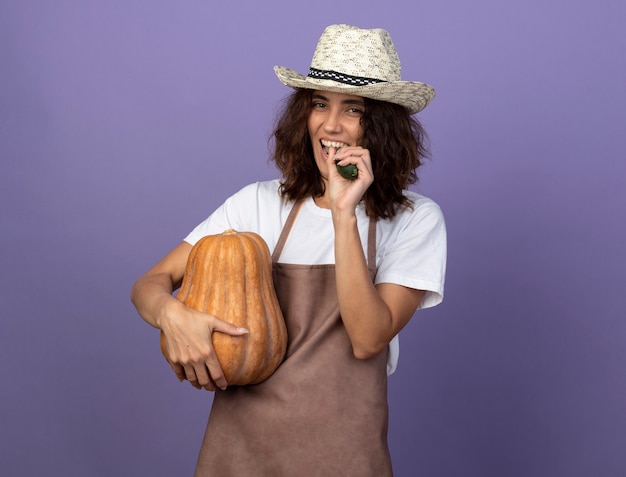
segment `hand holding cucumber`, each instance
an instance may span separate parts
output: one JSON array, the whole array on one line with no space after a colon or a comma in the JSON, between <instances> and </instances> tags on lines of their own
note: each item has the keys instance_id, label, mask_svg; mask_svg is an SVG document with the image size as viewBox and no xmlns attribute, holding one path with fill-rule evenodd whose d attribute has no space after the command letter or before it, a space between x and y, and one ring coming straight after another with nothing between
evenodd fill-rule
<instances>
[{"instance_id":1,"label":"hand holding cucumber","mask_svg":"<svg viewBox=\"0 0 626 477\"><path fill-rule=\"evenodd\" d=\"M360 146L347 146L339 148L329 147L325 158L327 169L327 196L329 203L329 207L333 212L333 218L337 214L353 213L367 190L374 180L370 155L368 150ZM343 169L346 174L341 174Z\"/></svg>"},{"instance_id":2,"label":"hand holding cucumber","mask_svg":"<svg viewBox=\"0 0 626 477\"><path fill-rule=\"evenodd\" d=\"M335 163L337 170L342 177L349 180L355 180L358 176L358 167L354 164L340 165L339 162L344 158L335 158ZM341 149L337 149L335 155L338 154Z\"/></svg>"},{"instance_id":3,"label":"hand holding cucumber","mask_svg":"<svg viewBox=\"0 0 626 477\"><path fill-rule=\"evenodd\" d=\"M336 160L336 166L338 171L340 175L346 179L353 180L357 178L358 174L358 168L353 164L349 164L345 166L341 166Z\"/></svg>"}]
</instances>

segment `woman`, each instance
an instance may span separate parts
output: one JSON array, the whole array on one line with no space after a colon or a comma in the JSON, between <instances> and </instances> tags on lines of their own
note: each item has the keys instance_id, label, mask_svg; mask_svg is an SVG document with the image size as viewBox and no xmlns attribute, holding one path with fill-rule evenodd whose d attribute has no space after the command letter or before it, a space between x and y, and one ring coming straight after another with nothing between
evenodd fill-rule
<instances>
[{"instance_id":1,"label":"woman","mask_svg":"<svg viewBox=\"0 0 626 477\"><path fill-rule=\"evenodd\" d=\"M428 84L400 81L400 62L388 32L379 29L365 30L346 25L332 25L322 33L307 77L281 66L274 69L280 81L295 89L276 125L274 159L283 177L279 180L250 184L230 198L133 286L132 299L141 317L164 332L173 370L179 378L216 393L196 469L197 476L392 476L387 441L387 375L394 371L398 357L397 335L417 309L433 306L442 301L446 258L446 233L441 211L433 201L405 189L418 178L415 171L426 153L423 129L412 115L425 107L435 95ZM228 387L212 349L210 335L214 330L236 336L247 332L217 318L187 308L171 294L181 283L189 250L204 235L220 233L229 228L256 232L264 238L272 252L274 282L290 335L287 356L276 372L265 382L252 386ZM357 178L345 179L336 167L351 164L358 168Z\"/></svg>"}]
</instances>

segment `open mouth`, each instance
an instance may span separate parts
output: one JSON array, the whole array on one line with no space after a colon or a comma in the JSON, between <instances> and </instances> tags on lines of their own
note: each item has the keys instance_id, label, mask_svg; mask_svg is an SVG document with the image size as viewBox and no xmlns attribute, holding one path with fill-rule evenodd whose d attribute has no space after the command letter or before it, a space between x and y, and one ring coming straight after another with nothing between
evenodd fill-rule
<instances>
[{"instance_id":1,"label":"open mouth","mask_svg":"<svg viewBox=\"0 0 626 477\"><path fill-rule=\"evenodd\" d=\"M348 144L341 142L332 141L324 140L320 140L320 141L324 154L328 156L330 147L331 148L335 148L335 152L336 152L342 147L346 147L349 145Z\"/></svg>"}]
</instances>

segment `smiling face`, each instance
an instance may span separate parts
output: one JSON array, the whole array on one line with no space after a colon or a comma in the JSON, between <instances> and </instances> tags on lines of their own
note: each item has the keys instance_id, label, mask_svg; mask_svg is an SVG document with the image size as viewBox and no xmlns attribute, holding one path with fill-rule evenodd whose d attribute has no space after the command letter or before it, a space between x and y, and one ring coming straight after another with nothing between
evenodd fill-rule
<instances>
[{"instance_id":1,"label":"smiling face","mask_svg":"<svg viewBox=\"0 0 626 477\"><path fill-rule=\"evenodd\" d=\"M327 178L327 160L330 148L337 148L360 145L362 133L361 119L365 110L365 102L363 98L358 96L324 91L313 91L312 96L312 106L307 123L308 130L316 163L323 178Z\"/></svg>"}]
</instances>

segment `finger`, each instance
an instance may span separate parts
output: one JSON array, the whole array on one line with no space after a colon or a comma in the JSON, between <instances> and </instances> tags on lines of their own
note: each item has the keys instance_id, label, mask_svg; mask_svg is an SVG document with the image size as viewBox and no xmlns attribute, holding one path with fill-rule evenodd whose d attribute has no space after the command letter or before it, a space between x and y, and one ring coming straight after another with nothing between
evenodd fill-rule
<instances>
[{"instance_id":1,"label":"finger","mask_svg":"<svg viewBox=\"0 0 626 477\"><path fill-rule=\"evenodd\" d=\"M359 170L358 178L363 181L367 181L369 176L373 177L373 173L371 163L371 161L368 150L361 148L348 151L342 151L335 156L335 161L337 165L345 168L352 164Z\"/></svg>"},{"instance_id":2,"label":"finger","mask_svg":"<svg viewBox=\"0 0 626 477\"><path fill-rule=\"evenodd\" d=\"M205 386L209 385L211 382L208 369L204 364L195 366L196 380L197 385L198 384L199 388L203 388Z\"/></svg>"},{"instance_id":3,"label":"finger","mask_svg":"<svg viewBox=\"0 0 626 477\"><path fill-rule=\"evenodd\" d=\"M203 357L204 362L202 364L198 363L195 370L197 383L202 387L211 391L215 390L216 386L222 389L226 389L227 382L220 364L212 347L208 350L207 350Z\"/></svg>"},{"instance_id":4,"label":"finger","mask_svg":"<svg viewBox=\"0 0 626 477\"><path fill-rule=\"evenodd\" d=\"M195 371L193 367L189 365L185 365L184 368L185 375L187 380L191 383L197 382L197 379Z\"/></svg>"},{"instance_id":5,"label":"finger","mask_svg":"<svg viewBox=\"0 0 626 477\"><path fill-rule=\"evenodd\" d=\"M366 155L359 151L353 151L348 153L338 154L334 157L334 161L342 165L354 164L357 165L361 162L366 162Z\"/></svg>"},{"instance_id":6,"label":"finger","mask_svg":"<svg viewBox=\"0 0 626 477\"><path fill-rule=\"evenodd\" d=\"M231 323L222 320L216 319L215 323L213 324L212 331L217 331L233 336L239 336L244 335L249 333L249 330L246 328L236 326Z\"/></svg>"},{"instance_id":7,"label":"finger","mask_svg":"<svg viewBox=\"0 0 626 477\"><path fill-rule=\"evenodd\" d=\"M216 388L216 385L211 379L210 382L206 385L202 387L207 391L214 392Z\"/></svg>"},{"instance_id":8,"label":"finger","mask_svg":"<svg viewBox=\"0 0 626 477\"><path fill-rule=\"evenodd\" d=\"M354 159L358 158L367 161L369 158L369 150L362 147L345 147L336 151L336 153L334 157L335 161L340 161L350 157Z\"/></svg>"},{"instance_id":9,"label":"finger","mask_svg":"<svg viewBox=\"0 0 626 477\"><path fill-rule=\"evenodd\" d=\"M361 150L355 150L351 148L343 148L339 150L332 157L332 162L338 165L345 166L350 164L357 165L360 159L362 159L362 154Z\"/></svg>"},{"instance_id":10,"label":"finger","mask_svg":"<svg viewBox=\"0 0 626 477\"><path fill-rule=\"evenodd\" d=\"M339 148L329 147L328 152L328 163L331 164L335 165L338 161L342 160L345 153L344 148Z\"/></svg>"},{"instance_id":11,"label":"finger","mask_svg":"<svg viewBox=\"0 0 626 477\"><path fill-rule=\"evenodd\" d=\"M328 179L334 180L338 177L341 177L336 166L342 160L338 157L340 149L337 149L333 147L329 147L328 152L327 164L328 166Z\"/></svg>"},{"instance_id":12,"label":"finger","mask_svg":"<svg viewBox=\"0 0 626 477\"><path fill-rule=\"evenodd\" d=\"M215 390L216 386L222 389L226 389L227 382L220 364L212 346L203 353L202 362L195 362L195 364L185 365L185 372L190 382L198 389L204 388L211 391ZM231 327L237 329L229 323L223 322L226 326L225 328ZM192 379L189 378L191 374Z\"/></svg>"},{"instance_id":13,"label":"finger","mask_svg":"<svg viewBox=\"0 0 626 477\"><path fill-rule=\"evenodd\" d=\"M177 363L170 362L168 361L173 371L176 375L180 382L186 379L186 375L183 366Z\"/></svg>"},{"instance_id":14,"label":"finger","mask_svg":"<svg viewBox=\"0 0 626 477\"><path fill-rule=\"evenodd\" d=\"M344 148L337 149L335 154L331 157L334 163L338 163L343 161L351 157L352 153L352 149L348 147L344 147Z\"/></svg>"},{"instance_id":15,"label":"finger","mask_svg":"<svg viewBox=\"0 0 626 477\"><path fill-rule=\"evenodd\" d=\"M203 384L208 385L212 384L217 387L223 390L225 390L228 384L222 369L217 359L211 359L207 361L206 366L208 370L209 376L207 376L207 381Z\"/></svg>"}]
</instances>

